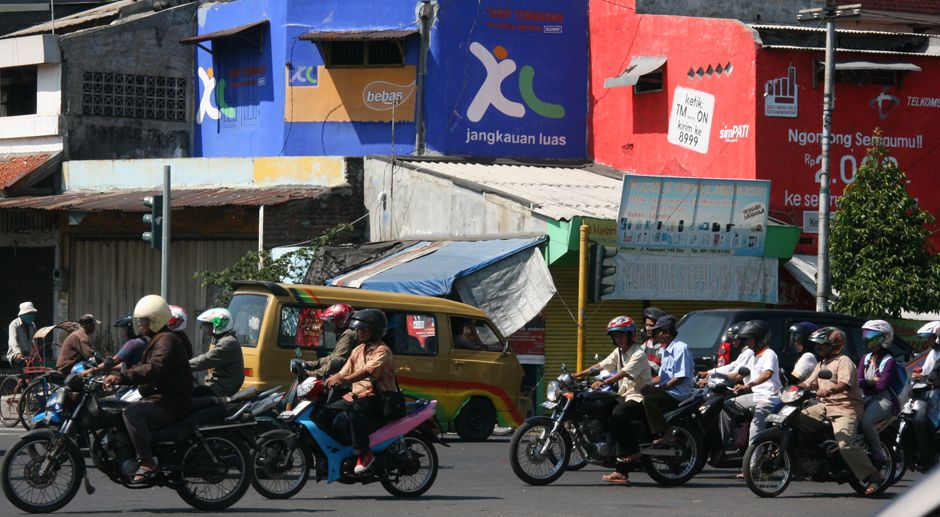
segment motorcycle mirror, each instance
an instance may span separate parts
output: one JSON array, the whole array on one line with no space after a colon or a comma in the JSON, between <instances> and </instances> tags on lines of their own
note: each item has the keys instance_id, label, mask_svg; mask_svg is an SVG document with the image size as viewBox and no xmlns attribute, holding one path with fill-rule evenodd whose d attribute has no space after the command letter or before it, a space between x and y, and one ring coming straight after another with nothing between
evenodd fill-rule
<instances>
[{"instance_id":1,"label":"motorcycle mirror","mask_svg":"<svg viewBox=\"0 0 940 517\"><path fill-rule=\"evenodd\" d=\"M95 363L100 364L102 361L102 357L100 352L96 351L94 354L94 357Z\"/></svg>"},{"instance_id":2,"label":"motorcycle mirror","mask_svg":"<svg viewBox=\"0 0 940 517\"><path fill-rule=\"evenodd\" d=\"M596 360L599 364L600 359L598 354L596 352L594 356L595 362Z\"/></svg>"},{"instance_id":3,"label":"motorcycle mirror","mask_svg":"<svg viewBox=\"0 0 940 517\"><path fill-rule=\"evenodd\" d=\"M341 358L335 358L330 361L329 370L337 372L346 364L346 360Z\"/></svg>"},{"instance_id":4,"label":"motorcycle mirror","mask_svg":"<svg viewBox=\"0 0 940 517\"><path fill-rule=\"evenodd\" d=\"M591 368L588 373L589 378L590 377L594 377L598 375L599 375L600 371L598 368Z\"/></svg>"},{"instance_id":5,"label":"motorcycle mirror","mask_svg":"<svg viewBox=\"0 0 940 517\"><path fill-rule=\"evenodd\" d=\"M738 369L737 373L742 376L746 377L746 376L750 375L751 372L750 372L749 368L745 367L742 367Z\"/></svg>"},{"instance_id":6,"label":"motorcycle mirror","mask_svg":"<svg viewBox=\"0 0 940 517\"><path fill-rule=\"evenodd\" d=\"M299 359L300 358L304 355L299 347L294 349L294 357Z\"/></svg>"},{"instance_id":7,"label":"motorcycle mirror","mask_svg":"<svg viewBox=\"0 0 940 517\"><path fill-rule=\"evenodd\" d=\"M832 379L832 372L827 369L823 369L819 371L818 376L819 379L827 380Z\"/></svg>"},{"instance_id":8,"label":"motorcycle mirror","mask_svg":"<svg viewBox=\"0 0 940 517\"><path fill-rule=\"evenodd\" d=\"M561 363L561 370L566 373L567 373L566 365L565 363Z\"/></svg>"},{"instance_id":9,"label":"motorcycle mirror","mask_svg":"<svg viewBox=\"0 0 940 517\"><path fill-rule=\"evenodd\" d=\"M114 366L114 362L113 357L109 355L104 358L104 365L106 370L112 370Z\"/></svg>"}]
</instances>

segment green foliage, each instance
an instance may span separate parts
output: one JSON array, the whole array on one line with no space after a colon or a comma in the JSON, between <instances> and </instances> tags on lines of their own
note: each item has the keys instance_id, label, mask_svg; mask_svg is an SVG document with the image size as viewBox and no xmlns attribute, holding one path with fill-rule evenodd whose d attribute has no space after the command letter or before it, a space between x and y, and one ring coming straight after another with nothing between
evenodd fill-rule
<instances>
[{"instance_id":1,"label":"green foliage","mask_svg":"<svg viewBox=\"0 0 940 517\"><path fill-rule=\"evenodd\" d=\"M926 227L935 224L935 218L919 206L906 190L907 178L878 138L882 132L875 129L875 146L868 150L866 158L856 173L855 182L846 187L831 227L830 248L832 283L839 296L833 310L870 319L888 317L899 318L902 310L914 312L932 312L937 310L940 299L940 259L928 241L930 233Z\"/></svg>"},{"instance_id":2,"label":"green foliage","mask_svg":"<svg viewBox=\"0 0 940 517\"><path fill-rule=\"evenodd\" d=\"M227 306L233 292L231 282L235 280L252 280L299 283L303 279L311 262L321 247L330 245L340 232L354 229L351 224L341 223L335 227L324 231L323 235L313 238L304 246L273 259L269 251L251 251L247 253L232 266L219 271L208 270L196 272L194 278L202 277L201 286L217 285L223 287L222 293L216 301L219 306Z\"/></svg>"}]
</instances>

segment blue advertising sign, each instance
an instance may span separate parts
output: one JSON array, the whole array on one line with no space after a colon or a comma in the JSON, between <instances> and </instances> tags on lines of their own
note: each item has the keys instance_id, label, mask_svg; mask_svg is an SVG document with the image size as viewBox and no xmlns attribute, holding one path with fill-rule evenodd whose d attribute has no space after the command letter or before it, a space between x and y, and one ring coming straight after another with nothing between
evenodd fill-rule
<instances>
[{"instance_id":1,"label":"blue advertising sign","mask_svg":"<svg viewBox=\"0 0 940 517\"><path fill-rule=\"evenodd\" d=\"M770 181L738 180L635 176L625 175L618 221L618 245L621 250L646 253L709 255L762 256L766 239Z\"/></svg>"},{"instance_id":2,"label":"blue advertising sign","mask_svg":"<svg viewBox=\"0 0 940 517\"><path fill-rule=\"evenodd\" d=\"M551 0L537 3L529 1L505 0L482 6L476 27L468 34L441 35L444 39L453 38L466 54L466 59L451 60L446 64L447 94L456 104L456 118L444 113L453 123L448 127L444 153L459 155L496 156L571 159L584 158L586 151L587 82L588 56L586 44L587 24L587 3L583 1L567 1Z\"/></svg>"}]
</instances>

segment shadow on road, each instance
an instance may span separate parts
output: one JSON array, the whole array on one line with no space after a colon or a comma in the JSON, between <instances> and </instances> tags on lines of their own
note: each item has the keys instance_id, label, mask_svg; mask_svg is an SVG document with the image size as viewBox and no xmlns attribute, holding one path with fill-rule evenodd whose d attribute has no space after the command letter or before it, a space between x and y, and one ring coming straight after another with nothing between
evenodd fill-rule
<instances>
[{"instance_id":1,"label":"shadow on road","mask_svg":"<svg viewBox=\"0 0 940 517\"><path fill-rule=\"evenodd\" d=\"M306 500L311 501L321 501L325 500L348 501L366 500L373 501L398 501L405 502L424 501L428 500L433 501L464 501L501 500L505 499L501 497L480 496L442 495L437 496L433 495L423 495L418 499L399 498L392 496L350 496L328 497L315 497L307 498L296 496L290 499L292 501Z\"/></svg>"}]
</instances>

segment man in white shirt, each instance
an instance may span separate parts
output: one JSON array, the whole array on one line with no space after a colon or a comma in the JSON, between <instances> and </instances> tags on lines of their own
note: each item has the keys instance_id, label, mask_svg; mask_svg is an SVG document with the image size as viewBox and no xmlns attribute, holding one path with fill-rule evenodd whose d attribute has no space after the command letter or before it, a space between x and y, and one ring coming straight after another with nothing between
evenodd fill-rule
<instances>
[{"instance_id":1,"label":"man in white shirt","mask_svg":"<svg viewBox=\"0 0 940 517\"><path fill-rule=\"evenodd\" d=\"M931 373L936 365L938 358L940 358L940 342L938 342L938 333L940 333L940 322L932 322L922 327L918 332L917 336L926 338L926 349L930 351L922 367L921 373L913 373L912 377L916 379L927 378Z\"/></svg>"},{"instance_id":2,"label":"man in white shirt","mask_svg":"<svg viewBox=\"0 0 940 517\"><path fill-rule=\"evenodd\" d=\"M770 329L765 322L757 320L748 323L750 327L741 332L747 337L747 346L755 351L755 359L752 365L750 379L734 388L735 393L746 389L752 389L753 415L749 431L749 444L753 442L756 435L765 428L767 416L771 414L774 407L779 401L777 392L781 386L778 357L774 351L769 347ZM743 478L743 474L739 474L738 478Z\"/></svg>"},{"instance_id":3,"label":"man in white shirt","mask_svg":"<svg viewBox=\"0 0 940 517\"><path fill-rule=\"evenodd\" d=\"M739 354L736 359L727 365L716 367L701 374L702 379L699 383L699 387L703 387L707 384L707 380L711 375L718 374L722 374L727 376L733 381L744 380L737 372L742 367L746 367L750 369L754 356L753 351L746 346ZM731 346L736 349L740 349L745 341L737 334L748 322L739 322L729 327L725 339L730 340Z\"/></svg>"},{"instance_id":4,"label":"man in white shirt","mask_svg":"<svg viewBox=\"0 0 940 517\"><path fill-rule=\"evenodd\" d=\"M23 366L27 356L31 353L32 349L31 341L36 331L36 327L34 323L35 315L38 311L31 302L24 302L20 304L18 317L11 322L8 329L9 334L8 345L6 356L8 361L14 366Z\"/></svg>"}]
</instances>

